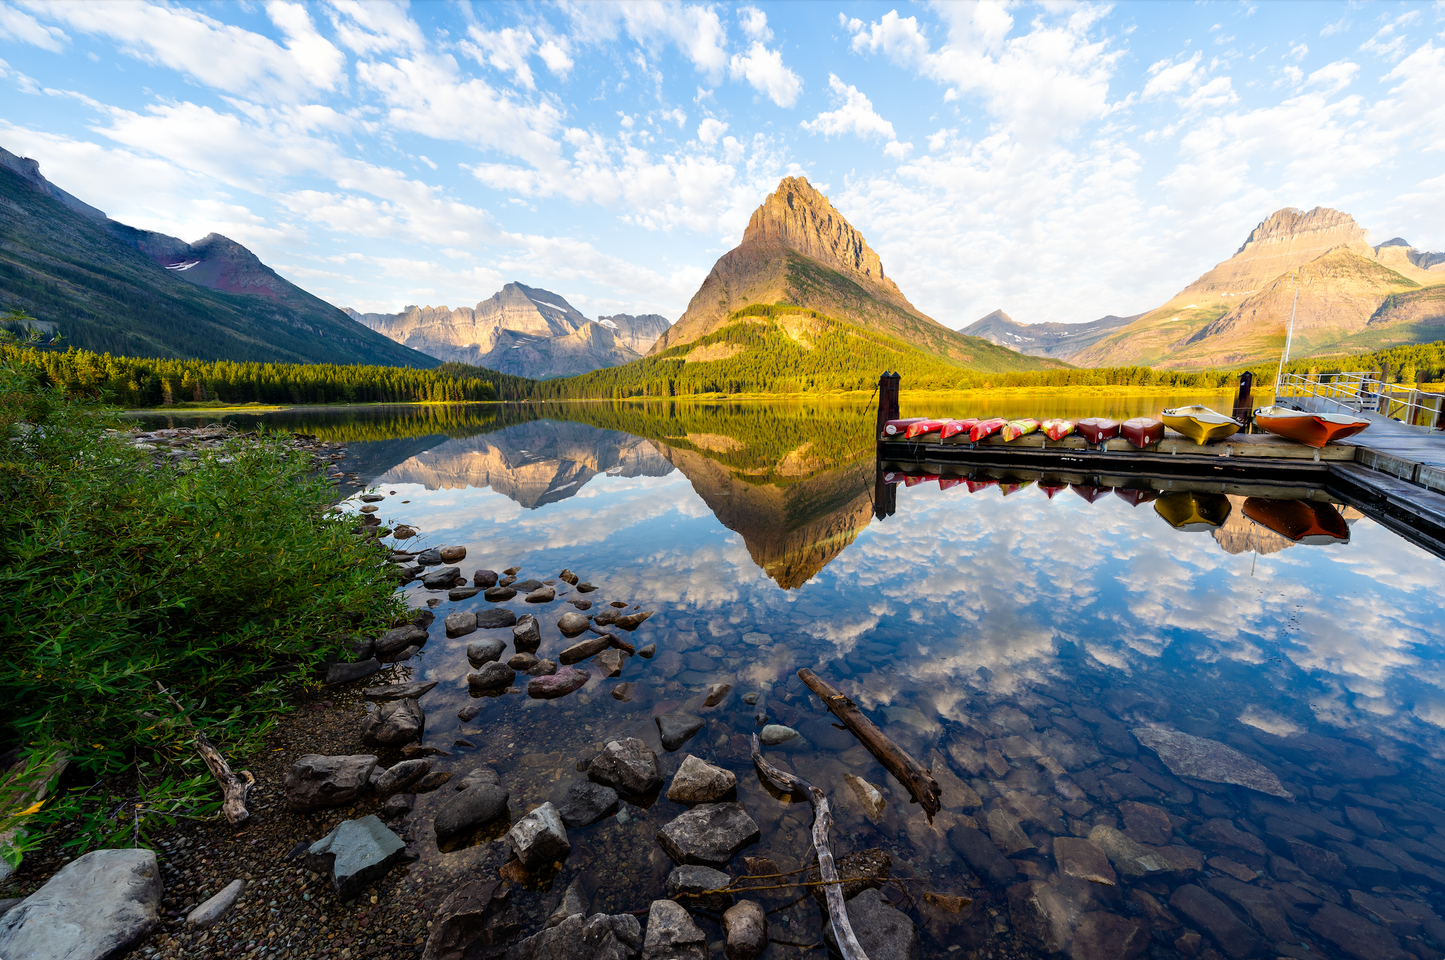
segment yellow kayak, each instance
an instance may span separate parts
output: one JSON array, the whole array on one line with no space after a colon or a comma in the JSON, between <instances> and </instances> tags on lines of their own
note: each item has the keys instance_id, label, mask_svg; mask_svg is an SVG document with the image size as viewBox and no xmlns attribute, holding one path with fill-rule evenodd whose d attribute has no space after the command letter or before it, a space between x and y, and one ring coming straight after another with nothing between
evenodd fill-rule
<instances>
[{"instance_id":1,"label":"yellow kayak","mask_svg":"<svg viewBox=\"0 0 1445 960\"><path fill-rule=\"evenodd\" d=\"M1231 502L1222 494L1205 494L1176 492L1162 494L1154 503L1156 512L1174 528L1186 532L1207 531L1222 525L1231 513Z\"/></svg>"},{"instance_id":2,"label":"yellow kayak","mask_svg":"<svg viewBox=\"0 0 1445 960\"><path fill-rule=\"evenodd\" d=\"M1160 417L1165 425L1201 445L1224 439L1239 431L1243 425L1237 421L1200 404L1163 410Z\"/></svg>"},{"instance_id":3,"label":"yellow kayak","mask_svg":"<svg viewBox=\"0 0 1445 960\"><path fill-rule=\"evenodd\" d=\"M1004 440L1008 442L1036 431L1040 428L1040 423L1036 419L1030 418L1009 421L1000 431Z\"/></svg>"}]
</instances>

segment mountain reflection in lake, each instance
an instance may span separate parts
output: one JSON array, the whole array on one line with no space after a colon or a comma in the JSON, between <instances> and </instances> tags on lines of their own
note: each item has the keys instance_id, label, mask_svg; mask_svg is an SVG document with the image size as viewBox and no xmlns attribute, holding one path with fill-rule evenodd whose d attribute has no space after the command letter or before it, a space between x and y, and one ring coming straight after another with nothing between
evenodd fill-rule
<instances>
[{"instance_id":1,"label":"mountain reflection in lake","mask_svg":"<svg viewBox=\"0 0 1445 960\"><path fill-rule=\"evenodd\" d=\"M446 639L442 616L495 605L408 586L413 606L440 599L429 643L402 671L441 685L426 697L427 743L455 753L439 762L458 774L489 764L511 792L512 819L561 794L607 740L635 735L659 753L668 779L688 753L732 770L762 837L725 868L739 877L744 856L772 857L784 872L809 863L809 807L776 798L752 774L747 745L758 713L803 735L765 752L823 789L835 803L835 853L881 848L903 881L884 892L921 927L923 957L1023 955L1065 950L1078 960L1135 956L1437 958L1445 947L1445 690L1440 609L1445 564L1318 491L1287 499L1239 489L1168 494L1040 477L930 477L917 472L877 482L869 407L598 405L490 411L370 441L393 458L374 459L358 425L304 424L327 439L350 439L379 485L383 521L419 526L424 545L464 544L463 572L521 566L520 576L551 581L565 566L597 586L590 614L615 601L657 612L626 639L658 655L626 659L617 678L594 677L580 692L556 701L529 700L524 692L472 701L465 646L486 636L511 641L509 628ZM573 850L560 867L515 896L535 930L568 884L581 878L597 912L640 910L662 895L671 864L654 835L684 809L661 796L624 803L620 814L569 832ZM794 676L804 665L844 688L885 732L935 772L944 809L931 820ZM496 871L509 856L493 832L441 853L430 830L432 817L451 790L421 796L405 830L423 857L409 881L435 895L458 877ZM816 956L824 924L818 907L798 887L755 894L772 913L770 957ZM554 623L577 594L561 581L553 604L502 603L543 623L542 658L568 647ZM677 752L663 751L653 717L674 710L699 715L706 726ZM886 802L880 813L866 809L850 778L875 784ZM879 489L896 494L896 514L875 520ZM1171 742L1205 750L1192 768L1171 753ZM957 913L926 891L974 898ZM717 706L702 705L714 683L734 686ZM474 722L459 723L456 710L473 701L484 706ZM611 696L621 682L637 684L626 703ZM701 913L709 939L719 939L715 915Z\"/></svg>"}]
</instances>

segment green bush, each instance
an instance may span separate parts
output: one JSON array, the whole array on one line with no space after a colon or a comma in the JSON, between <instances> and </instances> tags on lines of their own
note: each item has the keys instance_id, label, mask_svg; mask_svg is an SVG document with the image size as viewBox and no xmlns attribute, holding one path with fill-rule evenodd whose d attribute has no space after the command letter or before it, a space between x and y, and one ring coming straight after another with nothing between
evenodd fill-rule
<instances>
[{"instance_id":1,"label":"green bush","mask_svg":"<svg viewBox=\"0 0 1445 960\"><path fill-rule=\"evenodd\" d=\"M26 761L68 746L76 788L50 802L39 820L85 819L73 842L82 846L132 838L143 824L132 808L194 812L205 797L218 795L192 751L188 722L156 685L164 684L182 704L190 720L232 757L245 757L288 705L288 691L340 648L344 633L380 630L401 614L382 550L350 532L356 520L327 511L333 492L304 455L275 437L234 439L190 462L154 464L149 453L132 448L107 410L41 383L31 365L0 363L0 493L8 507L0 516L0 602L7 644L0 666L0 741ZM118 798L107 793L123 781L132 795Z\"/></svg>"}]
</instances>

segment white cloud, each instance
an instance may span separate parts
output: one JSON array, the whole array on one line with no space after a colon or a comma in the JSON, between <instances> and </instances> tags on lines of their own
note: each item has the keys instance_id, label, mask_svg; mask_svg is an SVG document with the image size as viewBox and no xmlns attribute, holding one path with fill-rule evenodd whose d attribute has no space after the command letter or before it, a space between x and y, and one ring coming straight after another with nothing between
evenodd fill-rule
<instances>
[{"instance_id":1,"label":"white cloud","mask_svg":"<svg viewBox=\"0 0 1445 960\"><path fill-rule=\"evenodd\" d=\"M865 139L878 137L892 141L896 138L893 126L875 111L869 98L855 87L845 83L835 74L829 74L829 85L835 100L842 100L838 108L832 111L821 112L813 121L803 121L799 126L811 133L830 137L836 135L853 134Z\"/></svg>"},{"instance_id":2,"label":"white cloud","mask_svg":"<svg viewBox=\"0 0 1445 960\"><path fill-rule=\"evenodd\" d=\"M1301 62L1309 52L1309 46L1303 42L1291 45L1287 56L1294 58L1296 62Z\"/></svg>"},{"instance_id":3,"label":"white cloud","mask_svg":"<svg viewBox=\"0 0 1445 960\"><path fill-rule=\"evenodd\" d=\"M645 0L627 0L620 3L575 3L566 8L574 27L573 40L596 45L617 39L619 28L639 43L652 45L670 41L688 58L698 72L705 74L713 84L720 82L727 67L726 31L715 8L710 6L652 3Z\"/></svg>"},{"instance_id":4,"label":"white cloud","mask_svg":"<svg viewBox=\"0 0 1445 960\"><path fill-rule=\"evenodd\" d=\"M362 54L421 52L427 44L419 28L408 16L405 3L393 3L386 0L327 0L329 18L341 42L355 53Z\"/></svg>"},{"instance_id":5,"label":"white cloud","mask_svg":"<svg viewBox=\"0 0 1445 960\"><path fill-rule=\"evenodd\" d=\"M1326 37L1339 33L1347 32L1350 28L1352 24L1347 18L1342 18L1327 24L1320 30L1319 36Z\"/></svg>"},{"instance_id":6,"label":"white cloud","mask_svg":"<svg viewBox=\"0 0 1445 960\"><path fill-rule=\"evenodd\" d=\"M885 145L884 152L890 156L900 160L906 158L913 149L913 144L909 142L902 142L895 140Z\"/></svg>"},{"instance_id":7,"label":"white cloud","mask_svg":"<svg viewBox=\"0 0 1445 960\"><path fill-rule=\"evenodd\" d=\"M709 117L705 119L699 124L697 136L702 143L709 144L715 143L728 128L728 124L717 119Z\"/></svg>"},{"instance_id":8,"label":"white cloud","mask_svg":"<svg viewBox=\"0 0 1445 960\"><path fill-rule=\"evenodd\" d=\"M204 84L231 93L291 102L321 90L331 90L344 83L345 55L319 34L303 6L273 0L265 5L268 16L285 37L284 47L265 36L222 22L195 10L140 2L79 3L65 0L36 7L81 33L106 36L118 42L124 52L152 64L165 66L186 73Z\"/></svg>"},{"instance_id":9,"label":"white cloud","mask_svg":"<svg viewBox=\"0 0 1445 960\"><path fill-rule=\"evenodd\" d=\"M1360 71L1359 65L1348 61L1342 60L1334 62L1311 73L1308 78L1308 85L1321 87L1325 95L1333 95L1351 84Z\"/></svg>"},{"instance_id":10,"label":"white cloud","mask_svg":"<svg viewBox=\"0 0 1445 960\"><path fill-rule=\"evenodd\" d=\"M787 108L794 106L802 89L802 81L791 69L784 65L780 51L766 48L762 42L754 41L746 54L733 54L730 63L730 75L735 79L745 79L756 90L767 95L777 106Z\"/></svg>"},{"instance_id":11,"label":"white cloud","mask_svg":"<svg viewBox=\"0 0 1445 960\"><path fill-rule=\"evenodd\" d=\"M574 62L569 53L570 46L566 38L552 38L544 41L539 48L538 55L553 74L559 77L566 77L573 67Z\"/></svg>"},{"instance_id":12,"label":"white cloud","mask_svg":"<svg viewBox=\"0 0 1445 960\"><path fill-rule=\"evenodd\" d=\"M1146 100L1176 92L1196 77L1202 56L1202 52L1196 51L1191 58L1177 64L1167 60L1156 62L1148 68L1150 78L1140 96Z\"/></svg>"},{"instance_id":13,"label":"white cloud","mask_svg":"<svg viewBox=\"0 0 1445 960\"><path fill-rule=\"evenodd\" d=\"M70 39L61 29L39 23L36 19L23 11L8 4L0 4L0 38L30 44L52 52L61 52Z\"/></svg>"},{"instance_id":14,"label":"white cloud","mask_svg":"<svg viewBox=\"0 0 1445 960\"><path fill-rule=\"evenodd\" d=\"M529 89L535 89L535 83L528 61L529 54L538 46L536 40L529 30L508 27L498 31L488 31L474 25L469 28L468 34L476 43L476 47L465 43L462 48L479 63L488 64L501 71L512 74L519 83Z\"/></svg>"},{"instance_id":15,"label":"white cloud","mask_svg":"<svg viewBox=\"0 0 1445 960\"><path fill-rule=\"evenodd\" d=\"M773 31L768 27L766 14L761 10L753 6L743 6L738 9L737 14L741 28L746 36L751 40L764 43L773 38Z\"/></svg>"}]
</instances>

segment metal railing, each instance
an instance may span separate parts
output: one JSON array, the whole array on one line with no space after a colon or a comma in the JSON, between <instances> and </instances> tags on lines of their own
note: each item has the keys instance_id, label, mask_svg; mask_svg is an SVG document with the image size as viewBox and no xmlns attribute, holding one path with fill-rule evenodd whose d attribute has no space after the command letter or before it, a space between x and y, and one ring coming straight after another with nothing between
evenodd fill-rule
<instances>
[{"instance_id":1,"label":"metal railing","mask_svg":"<svg viewBox=\"0 0 1445 960\"><path fill-rule=\"evenodd\" d=\"M1312 399L1322 402L1325 412L1375 413L1408 426L1429 430L1445 430L1445 394L1433 393L1404 385L1385 383L1376 371L1328 374L1284 374L1277 385L1276 398L1281 401Z\"/></svg>"}]
</instances>

